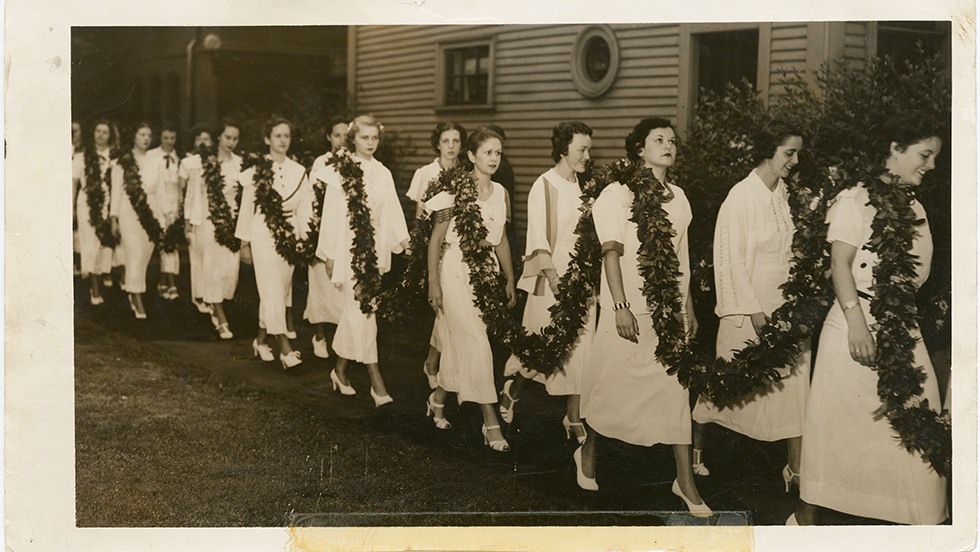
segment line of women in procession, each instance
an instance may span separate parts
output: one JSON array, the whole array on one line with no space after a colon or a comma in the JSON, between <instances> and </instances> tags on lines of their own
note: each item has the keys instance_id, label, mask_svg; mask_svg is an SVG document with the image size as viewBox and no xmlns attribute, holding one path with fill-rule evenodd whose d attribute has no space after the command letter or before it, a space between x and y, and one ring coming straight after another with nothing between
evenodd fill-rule
<instances>
[{"instance_id":1,"label":"line of women in procession","mask_svg":"<svg viewBox=\"0 0 980 552\"><path fill-rule=\"evenodd\" d=\"M871 415L881 407L875 370L875 321L869 309L878 259L868 246L876 213L863 183L841 191L827 214L835 302L823 325L811 380L811 356L808 348L780 371L782 377L732 407L717 407L706 396L693 398L660 361L640 253L648 236L640 235L632 211L636 194L624 181L607 184L590 209L601 250L599 295L588 302L585 321L560 370L547 376L523 366L516 355L507 360L502 390L495 387L492 351L464 250L461 203L452 189L426 190L438 176L461 162L475 184L475 205L486 233L481 242L504 279L507 308L516 304L518 288L528 294L522 322L528 333L546 327L575 248L593 131L586 123L571 120L554 126L551 141L554 166L533 182L527 200L527 234L522 274L515 274L507 234L511 197L494 179L505 146L499 133L485 127L470 133L454 122L439 122L430 137L438 158L418 170L406 195L417 203L417 217L431 217L433 229L428 244L428 300L436 315L423 372L432 390L425 405L436 429L451 429L445 410L448 397L480 405L484 443L495 452L511 449L500 425L513 422L527 384L542 382L549 395L565 397L564 432L581 445L573 454L579 487L595 492L601 479L599 435L642 446L671 445L677 469L671 490L697 517L713 514L697 489L697 477L709 476L710 444L704 440L704 426L714 422L758 441L787 441L784 486L798 485L802 502L787 523L818 523L822 508L904 524L938 524L947 518L946 480L896 442L887 420ZM241 171L241 158L234 154L240 127L229 121L216 128L217 148L181 161L176 182L186 190L182 206L191 237L192 295L206 306L221 337L232 337L221 305L234 294L239 261L253 264L260 299L258 331L251 350L265 362L276 359L268 337L274 335L283 368L301 363L290 318L293 263L285 246L313 248L317 262L309 264L310 295L305 316L316 328L314 355L328 357L324 324L337 324L331 347L339 358L330 374L332 388L344 395L356 395L346 376L352 362L365 364L371 377L370 395L378 407L392 401L378 365L377 324L363 276L367 258L378 275L389 271L393 254L410 253L409 232L390 171L374 157L385 130L378 120L364 114L351 120L332 120L328 130L332 149L307 169L288 157L292 127L285 119L271 119L263 130L269 161ZM718 317L717 353L726 359L753 340L784 300L779 287L789 279L794 229L786 187L805 145L802 132L775 121L754 138L755 168L731 189L718 214L713 247ZM91 303L99 297L98 282L113 256L92 230L100 221L87 196L101 192L108 200L101 208L125 254L125 283L135 317L142 318L146 265L153 250L132 193L134 164L151 213L165 228L179 213L166 189L165 161L148 155L149 129L136 128L131 162L109 161L107 150L113 127L101 122L95 125L90 149L76 155L77 204L83 275L92 275ZM697 333L698 323L691 294L687 230L694 216L684 191L670 176L678 152L676 129L665 118L645 118L624 139L627 160L649 170L672 233L670 243L679 264L679 275L653 275L676 280L681 299L680 320L688 337ZM882 181L916 187L933 167L945 133L938 123L918 112L894 117L877 128L879 146L871 154L884 170ZM923 208L914 198L911 206L919 220L910 252L919 259L912 284L920 286L928 276L933 245ZM924 398L936 408L941 403L934 373L922 340L915 334L914 359L924 372ZM89 162L112 174L97 187L87 184ZM356 253L368 233L373 239L373 257ZM351 186L359 177L346 168L358 166L362 188ZM240 251L228 247L230 235L238 240Z\"/></svg>"}]
</instances>

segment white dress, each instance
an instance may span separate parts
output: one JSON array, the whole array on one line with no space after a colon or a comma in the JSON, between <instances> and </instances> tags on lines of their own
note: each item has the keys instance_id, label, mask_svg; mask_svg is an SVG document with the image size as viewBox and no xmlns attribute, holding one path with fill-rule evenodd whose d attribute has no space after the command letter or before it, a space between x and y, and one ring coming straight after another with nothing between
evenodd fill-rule
<instances>
[{"instance_id":1,"label":"white dress","mask_svg":"<svg viewBox=\"0 0 980 552\"><path fill-rule=\"evenodd\" d=\"M574 232L581 214L581 189L577 181L567 181L552 168L536 180L528 195L528 221L524 270L517 287L529 293L523 316L523 325L528 332L538 332L552 321L549 309L556 301L543 271L550 268L556 270L559 278L567 271L577 238ZM595 301L590 301L584 327L579 330L578 339L566 358L562 371L557 370L549 377L523 367L518 357L512 355L506 363L504 375L508 376L520 371L524 376L545 384L548 395L579 395L581 391L582 373L590 359L590 353L595 331Z\"/></svg>"},{"instance_id":2,"label":"white dress","mask_svg":"<svg viewBox=\"0 0 980 552\"><path fill-rule=\"evenodd\" d=\"M804 425L801 465L801 498L806 502L854 515L905 524L939 524L947 518L946 479L936 474L918 453L909 453L900 444L887 419L874 420L873 413L883 405L877 393L878 376L875 371L854 361L849 354L847 321L839 304L836 300L826 319L821 333ZM840 193L828 213L828 242L841 241L858 247L852 270L858 292L869 293L873 284L873 269L877 263L876 255L862 248L871 237L871 222L877 210L868 205L868 192L863 186L857 186ZM917 331L913 363L925 373L923 396L935 410L942 404L931 360ZM932 255L932 239L927 221L918 230L910 252L918 257L916 288L928 278ZM859 302L870 328L874 324L868 300L861 298ZM916 200L911 206L917 217L926 221L926 212Z\"/></svg>"},{"instance_id":3,"label":"white dress","mask_svg":"<svg viewBox=\"0 0 980 552\"><path fill-rule=\"evenodd\" d=\"M179 167L179 161L175 151L165 152L158 147L147 151L148 156L159 158L164 168L162 188L163 192L161 196L165 211L171 214L175 220L181 201L181 187L178 179ZM160 253L161 273L179 274L179 251L166 252L161 249ZM167 226L164 222L161 227L166 230Z\"/></svg>"},{"instance_id":4,"label":"white dress","mask_svg":"<svg viewBox=\"0 0 980 552\"><path fill-rule=\"evenodd\" d=\"M203 167L200 156L196 154L186 158L181 164L181 170L189 177L185 205L185 218L195 229L194 239L197 243L198 254L197 267L191 264L192 286L195 270L198 274L198 289L194 297L202 298L207 303L219 303L233 298L237 287L240 265L240 252L234 252L215 241L215 227L211 219L210 208L210 201L202 174ZM231 208L234 222L237 212L236 199L241 173L242 158L232 153L230 158L220 163L220 168L223 179L223 194L227 203Z\"/></svg>"},{"instance_id":5,"label":"white dress","mask_svg":"<svg viewBox=\"0 0 980 552\"><path fill-rule=\"evenodd\" d=\"M350 226L346 194L339 173L331 166L320 169L312 176L328 184L325 195L317 255L322 260L334 260L332 282L342 288L344 303L332 344L334 351L342 358L368 364L378 363L377 334L377 321L374 314L364 314L354 293L354 275L351 263L351 251L356 237ZM383 164L375 159L366 160L352 156L364 172L363 180L367 204L370 211L380 275L387 273L391 266L391 254L402 252L402 243L408 240L408 231L391 173Z\"/></svg>"},{"instance_id":6,"label":"white dress","mask_svg":"<svg viewBox=\"0 0 980 552\"><path fill-rule=\"evenodd\" d=\"M204 239L201 223L196 221L203 221L206 196L202 175L202 168L199 154L192 154L181 160L178 170L178 178L186 181L183 207L186 221L193 226L188 242L188 253L190 269L190 276L191 296L195 299L203 299L203 280L204 276L203 243Z\"/></svg>"},{"instance_id":7,"label":"white dress","mask_svg":"<svg viewBox=\"0 0 980 552\"><path fill-rule=\"evenodd\" d=\"M425 209L423 202L426 192L431 181L439 176L442 170L438 157L434 161L417 169L414 174L408 192L407 190L406 196L416 202L417 210L421 211ZM437 312L430 337L430 346L441 351L440 327L443 326L442 315ZM422 215L418 211L417 216Z\"/></svg>"},{"instance_id":8,"label":"white dress","mask_svg":"<svg viewBox=\"0 0 980 552\"><path fill-rule=\"evenodd\" d=\"M77 233L81 274L86 277L91 274L102 275L110 272L112 264L112 248L103 247L91 223L86 186L87 182L84 152L77 152L72 159L72 178L80 181L81 185L76 197L76 215L78 227ZM111 198L110 186L103 181L102 185L103 193L103 201L102 216L109 217ZM103 176L110 165L110 153L108 148L98 152L99 160L99 174Z\"/></svg>"},{"instance_id":9,"label":"white dress","mask_svg":"<svg viewBox=\"0 0 980 552\"><path fill-rule=\"evenodd\" d=\"M335 285L327 274L325 266L322 262L316 261L308 266L308 294L304 318L313 324L338 324L344 304L344 297L341 286ZM310 169L311 183L315 190L324 188L324 197L326 197L325 188L326 184L315 176L319 170L326 168L326 164L332 157L332 153L328 152L315 160Z\"/></svg>"},{"instance_id":10,"label":"white dress","mask_svg":"<svg viewBox=\"0 0 980 552\"><path fill-rule=\"evenodd\" d=\"M628 220L632 215L633 194L624 184L612 183L603 190L593 207L593 216L598 237L604 252L613 247L623 251L620 262L626 299L630 304L639 326L638 344L633 343L619 336L616 330L613 302L604 265L599 300L602 307L591 354L594 361L584 370L580 413L598 433L636 445L649 446L657 444L691 444L691 415L688 390L679 383L675 375L667 375L666 368L654 357L658 338L652 326L651 315L641 290L643 280L638 271L638 242L635 223ZM687 231L692 215L689 202L681 188L670 185L676 197L663 206L676 233L671 241L677 255L681 274L678 279L682 306L688 294L690 278Z\"/></svg>"},{"instance_id":11,"label":"white dress","mask_svg":"<svg viewBox=\"0 0 980 552\"><path fill-rule=\"evenodd\" d=\"M440 328L442 343L442 352L437 380L439 386L447 391L457 393L458 402L473 402L479 404L492 404L497 401L493 370L493 358L486 327L479 310L474 303L474 294L469 280L470 272L460 249L460 238L455 229L455 219L452 219L446 234L440 276L443 300L443 322ZM507 206L506 191L500 183L492 182L493 192L486 201L478 201L484 224L488 231L486 241L495 247L501 243L507 218ZM440 192L425 204L429 211L440 211L453 205L454 197L447 192ZM491 251L491 257L496 264L496 255Z\"/></svg>"},{"instance_id":12,"label":"white dress","mask_svg":"<svg viewBox=\"0 0 980 552\"><path fill-rule=\"evenodd\" d=\"M754 170L731 189L718 214L713 245L715 270L716 312L720 319L716 343L717 355L728 360L749 341L758 341L749 315L760 311L769 315L785 302L779 287L788 281L794 229L785 182L780 179L772 192ZM810 376L810 353L808 343L803 343L804 350L792 365L779 369L783 379L733 407L718 408L705 397L700 397L691 416L700 424L715 423L757 440L772 441L801 436Z\"/></svg>"},{"instance_id":13,"label":"white dress","mask_svg":"<svg viewBox=\"0 0 980 552\"><path fill-rule=\"evenodd\" d=\"M123 289L129 293L144 293L146 289L146 271L155 246L141 225L130 199L124 188L124 172L117 159L111 170L112 192L111 216L118 216L120 234L123 251L125 270ZM142 188L146 194L148 207L162 227L166 229L165 222L167 210L166 191L163 186L164 176L164 168L159 158L133 153L140 177Z\"/></svg>"},{"instance_id":14,"label":"white dress","mask_svg":"<svg viewBox=\"0 0 980 552\"><path fill-rule=\"evenodd\" d=\"M264 214L257 208L255 193L255 167L251 167L240 174L239 181L243 187L242 203L237 222L236 237L249 242L260 301L259 308L259 328L265 328L271 335L281 335L287 333L285 311L292 303L292 277L294 268L276 251L274 238L267 225ZM291 224L298 239L306 235L311 214L312 191L303 166L287 157L282 163L272 162L273 189L280 195L283 213Z\"/></svg>"}]
</instances>

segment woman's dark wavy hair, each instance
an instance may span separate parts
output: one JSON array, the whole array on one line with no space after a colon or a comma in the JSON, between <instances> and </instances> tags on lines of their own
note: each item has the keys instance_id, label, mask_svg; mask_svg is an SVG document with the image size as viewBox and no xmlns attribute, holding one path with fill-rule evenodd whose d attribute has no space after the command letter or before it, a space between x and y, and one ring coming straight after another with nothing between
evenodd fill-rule
<instances>
[{"instance_id":1,"label":"woman's dark wavy hair","mask_svg":"<svg viewBox=\"0 0 980 552\"><path fill-rule=\"evenodd\" d=\"M486 126L480 128L468 136L464 146L466 151L475 155L480 146L489 139L496 138L503 144L503 139L500 134ZM472 170L474 165L466 155L462 161L465 170Z\"/></svg>"},{"instance_id":2,"label":"woman's dark wavy hair","mask_svg":"<svg viewBox=\"0 0 980 552\"><path fill-rule=\"evenodd\" d=\"M226 128L230 127L238 129L240 133L242 129L241 124L235 119L229 117L225 117L220 120L217 126L209 131L206 128L201 131L208 131L214 141L216 142L224 132ZM198 131L194 136L198 135L202 132Z\"/></svg>"},{"instance_id":3,"label":"woman's dark wavy hair","mask_svg":"<svg viewBox=\"0 0 980 552\"><path fill-rule=\"evenodd\" d=\"M909 146L926 139L937 137L945 141L947 137L948 129L938 118L926 112L916 110L899 113L888 118L876 126L874 130L875 137L873 154L878 163L883 164L891 154L891 144L895 143L900 151L904 151Z\"/></svg>"},{"instance_id":4,"label":"woman's dark wavy hair","mask_svg":"<svg viewBox=\"0 0 980 552\"><path fill-rule=\"evenodd\" d=\"M560 160L562 155L567 155L569 146L576 134L592 136L593 131L586 123L579 121L566 121L558 124L554 127L551 140L552 148L552 158L556 163Z\"/></svg>"},{"instance_id":5,"label":"woman's dark wavy hair","mask_svg":"<svg viewBox=\"0 0 980 552\"><path fill-rule=\"evenodd\" d=\"M771 121L758 130L753 139L752 161L755 165L759 165L764 161L773 157L778 147L784 144L790 137L803 137L802 133L799 129L788 124L782 121Z\"/></svg>"},{"instance_id":6,"label":"woman's dark wavy hair","mask_svg":"<svg viewBox=\"0 0 980 552\"><path fill-rule=\"evenodd\" d=\"M437 124L430 136L430 142L434 151L439 154L438 146L441 136L441 134L449 130L456 130L460 136L460 141L463 145L467 143L467 132L463 126L453 121L444 121Z\"/></svg>"},{"instance_id":7,"label":"woman's dark wavy hair","mask_svg":"<svg viewBox=\"0 0 980 552\"><path fill-rule=\"evenodd\" d=\"M653 117L649 118L645 118L639 121L625 139L625 146L627 158L633 162L639 161L641 156L640 152L644 145L646 138L652 130L659 128L669 128L674 131L676 137L676 129L669 120L661 117Z\"/></svg>"},{"instance_id":8,"label":"woman's dark wavy hair","mask_svg":"<svg viewBox=\"0 0 980 552\"><path fill-rule=\"evenodd\" d=\"M83 148L89 148L94 151L95 147L94 140L94 130L100 125L104 125L108 127L109 131L109 139L108 146L111 150L115 149L118 145L119 138L116 127L112 122L107 119L98 119L89 124L86 132L83 126L83 139L82 144Z\"/></svg>"},{"instance_id":9,"label":"woman's dark wavy hair","mask_svg":"<svg viewBox=\"0 0 980 552\"><path fill-rule=\"evenodd\" d=\"M263 138L270 138L272 130L277 126L284 124L288 126L292 135L295 126L286 118L279 116L273 116L263 124ZM213 135L212 140L215 138Z\"/></svg>"}]
</instances>

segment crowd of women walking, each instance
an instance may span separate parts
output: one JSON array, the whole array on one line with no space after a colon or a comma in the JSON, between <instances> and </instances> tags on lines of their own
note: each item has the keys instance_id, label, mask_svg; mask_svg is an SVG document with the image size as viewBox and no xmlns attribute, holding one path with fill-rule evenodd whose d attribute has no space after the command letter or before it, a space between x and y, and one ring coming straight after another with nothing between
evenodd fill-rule
<instances>
[{"instance_id":1,"label":"crowd of women walking","mask_svg":"<svg viewBox=\"0 0 980 552\"><path fill-rule=\"evenodd\" d=\"M513 308L520 290L527 294L522 323L526 332L541 332L563 293L559 286L576 252L593 132L584 121L558 122L551 137L553 167L535 179L527 198L527 230L523 263L515 263L506 227L511 217L511 193L494 179L505 149L502 135L488 126L468 131L455 122L440 122L429 136L437 158L417 170L406 196L416 203L416 218L432 223L424 244L411 239L391 171L375 158L385 127L371 115L331 120L326 128L331 149L306 167L289 157L293 125L275 117L262 130L267 150L246 168L236 150L242 128L232 120L194 132L195 154L177 159L174 128L160 127L155 150L151 126L141 123L128 130L118 153L117 128L108 121L96 121L77 137L73 163L78 248L92 306L100 305L113 265L124 265L123 287L136 320L145 319L146 273L156 247L161 255L160 296L176 299L178 230L187 235L192 302L210 317L221 340L233 338L224 306L235 294L241 262L253 265L260 304L251 349L256 358L290 368L300 364L292 308L293 270L307 266L310 291L303 317L316 327L311 347L316 358L339 357L329 375L333 391L356 396L347 375L353 365L365 364L371 379L370 395L378 408L393 401L378 362L377 294L380 277L392 268L392 256L426 247L428 301L436 315L422 372L432 390L426 401L427 414L438 431L453 428L445 407L450 396L480 406L484 444L497 453L511 450L502 427L521 415L520 403L527 385L541 382L550 396L563 397L565 435L579 444L573 455L579 488L596 492L602 479L598 435L642 446L671 445L677 469L671 490L695 517L713 514L698 492L698 478L710 476L711 444L705 440L704 425L714 423L759 441L786 441L785 487L799 486L801 503L787 523L819 523L821 508L902 524L938 524L947 519L947 480L895 440L876 390L876 321L870 309L879 257L869 244L877 209L869 203L868 182L847 187L831 204L827 218L835 303L828 313L813 360L808 346L772 380L733 406L716 406L709 396L693 397L661 360L654 308L644 291L651 277L675 281L680 299L678 317L686 336L695 336L699 326L692 297L687 229L696 222L684 190L671 176L678 152L676 128L666 118L642 118L624 138L627 162L646 171L669 230L677 274L650 274L641 259L649 237L638 231L633 182L607 182L590 208L601 273L596 292L584 305L585 314L560 369L546 375L525 364L516 353L506 362L504 386L496 388L492 351L467 245L475 239L504 283L501 301ZM794 229L787 186L806 144L802 132L775 120L752 139L755 168L731 189L718 214L713 244L718 356L729 358L757 337L784 300L780 288L791 276ZM935 165L945 131L928 115L904 112L878 127L878 148L866 154L880 166L881 185L915 188ZM911 206L917 219L909 250L918 261L907 285L920 286L929 275L932 244L924 209L911 195ZM935 410L941 403L936 378L922 340L914 332L909 352L923 371L923 396ZM469 179L470 187L446 186L440 178L450 171ZM473 238L472 217L486 230ZM331 343L326 342L328 324L337 325Z\"/></svg>"}]
</instances>

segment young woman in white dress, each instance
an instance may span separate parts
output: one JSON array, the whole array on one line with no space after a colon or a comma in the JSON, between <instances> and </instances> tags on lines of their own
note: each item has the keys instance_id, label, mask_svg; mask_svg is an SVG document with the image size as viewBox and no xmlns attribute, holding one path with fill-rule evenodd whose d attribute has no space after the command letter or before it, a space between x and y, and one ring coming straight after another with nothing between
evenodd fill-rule
<instances>
[{"instance_id":1,"label":"young woman in white dress","mask_svg":"<svg viewBox=\"0 0 980 552\"><path fill-rule=\"evenodd\" d=\"M460 151L467 138L466 130L460 124L450 121L444 121L437 124L430 137L432 148L440 155L430 163L416 170L414 174L406 196L416 202L416 217L422 217L425 212L423 201L430 182L439 176L443 171L451 169L456 165ZM437 313L430 339L427 357L423 365L423 371L427 379L430 389L435 389L441 348L439 333L439 327L441 323L441 316Z\"/></svg>"},{"instance_id":2,"label":"young woman in white dress","mask_svg":"<svg viewBox=\"0 0 980 552\"><path fill-rule=\"evenodd\" d=\"M201 231L201 225L189 225L185 226L188 244L188 254L191 290L191 302L201 314L213 314L210 308L203 299L203 251L200 245L204 242L204 238L197 238L194 234ZM185 169L184 164L201 146L208 147L212 145L211 129L202 124L198 124L191 128L192 145L190 150L191 154L181 161L179 173L185 191L184 208L186 214L188 207L188 199L195 191L186 189L187 184L200 183L194 180L194 172L199 179L201 167L199 161L194 168Z\"/></svg>"},{"instance_id":3,"label":"young woman in white dress","mask_svg":"<svg viewBox=\"0 0 980 552\"><path fill-rule=\"evenodd\" d=\"M595 433L639 446L672 445L677 474L670 490L683 500L693 515L708 516L711 512L698 493L691 467L691 416L689 393L656 357L657 335L653 329L647 301L641 290L644 284L638 265L639 240L636 223L631 221L634 194L624 183L613 182L602 191L593 208L593 217L599 241L602 245L602 280L599 300L602 307L592 351L594 361L587 366L583 375L581 413L588 425L588 435L584 445L575 452L578 485L584 489L597 491L596 474L597 439ZM668 120L660 118L648 118L640 121L626 138L626 151L628 159L650 169L657 180L651 185L663 188L669 198L661 205L676 233L670 240L678 258L680 274L677 281L682 301L685 327L691 336L696 332L697 322L689 290L690 276L687 229L692 217L690 205L682 189L668 182L667 174L677 153L675 130Z\"/></svg>"},{"instance_id":4,"label":"young woman in white dress","mask_svg":"<svg viewBox=\"0 0 980 552\"><path fill-rule=\"evenodd\" d=\"M182 186L186 189L185 214L189 235L199 242L195 245L200 251L200 258L197 262L200 277L199 292L204 303L209 307L215 328L220 338L225 340L234 338L224 309L224 302L233 299L237 287L240 265L240 253L216 242L215 227L211 214L212 204L207 184L202 177L203 168L200 154L193 154L182 161L180 171ZM239 181L241 170L242 158L234 153L240 138L240 127L237 122L227 119L213 132L219 138L216 150L216 160L221 173L223 184L221 192L230 210L232 224L237 222Z\"/></svg>"},{"instance_id":5,"label":"young woman in white dress","mask_svg":"<svg viewBox=\"0 0 980 552\"><path fill-rule=\"evenodd\" d=\"M878 256L866 247L872 234L871 224L878 211L869 203L869 192L863 183L840 192L828 212L832 280L837 301L827 316L821 332L804 424L801 462L800 503L786 524L819 524L822 508L873 519L912 525L941 524L948 516L945 478L935 472L919 453L909 453L900 443L887 418L873 416L883 405L877 392L878 374L875 370L877 330L869 308ZM940 153L945 129L930 116L915 111L891 117L876 130L878 145L873 153L887 172L882 175L882 182L891 183L890 174L899 177L902 186L920 186L924 175L935 168L935 157ZM929 276L933 243L924 208L913 198L910 206L919 222L910 250L918 262L913 283L917 289ZM941 404L936 376L922 337L916 329L912 364L924 375L922 396L935 411Z\"/></svg>"},{"instance_id":6,"label":"young woman in white dress","mask_svg":"<svg viewBox=\"0 0 980 552\"><path fill-rule=\"evenodd\" d=\"M304 318L314 326L315 333L312 339L313 353L318 358L329 358L329 349L326 334L326 325L339 323L344 303L344 297L339 286L333 285L321 262L317 261L308 265L308 294ZM323 189L327 184L313 176L325 168L336 152L345 145L349 120L344 117L334 117L329 121L327 138L331 149L316 159L310 167L311 182L315 191Z\"/></svg>"},{"instance_id":7,"label":"young woman in white dress","mask_svg":"<svg viewBox=\"0 0 980 552\"><path fill-rule=\"evenodd\" d=\"M448 429L451 425L444 415L445 400L449 392L456 393L459 402L471 401L479 404L483 418L482 432L485 444L495 451L507 452L510 448L501 431L497 415L492 353L486 327L474 302L473 290L469 280L469 268L460 250L460 237L456 231L453 209L455 197L443 190L424 205L436 218L428 250L429 301L433 308L444 317L444 324L440 327L442 350L436 388L427 399L427 410L437 428ZM473 166L471 174L476 183L479 207L488 233L483 246L492 247L498 264L506 279L506 292L509 308L516 303L513 269L509 243L504 232L509 204L506 191L501 184L492 181L491 177L499 166L502 150L500 135L486 129L480 129L468 137L466 147L468 159Z\"/></svg>"},{"instance_id":8,"label":"young woman in white dress","mask_svg":"<svg viewBox=\"0 0 980 552\"><path fill-rule=\"evenodd\" d=\"M365 364L371 379L370 394L377 407L393 402L381 374L378 362L377 331L377 319L373 312L369 314L362 313L360 300L361 286L355 280L351 252L356 236L350 225L347 196L343 186L342 178L335 166L328 166L311 176L327 184L317 253L333 283L342 287L344 303L332 345L339 359L330 375L333 388L345 395L353 395L357 393L349 383L346 372L351 361ZM391 254L409 250L409 236L405 219L391 173L374 155L381 141L383 127L373 116L363 115L352 120L347 133L347 147L353 150L351 157L363 170L364 199L370 211L379 273L383 275L391 268Z\"/></svg>"},{"instance_id":9,"label":"young woman in white dress","mask_svg":"<svg viewBox=\"0 0 980 552\"><path fill-rule=\"evenodd\" d=\"M151 240L139 219L131 199L125 188L124 159L115 160L111 171L112 187L112 202L110 207L113 229L120 237L120 244L123 249L125 272L123 289L128 293L130 306L136 319L141 320L146 318L143 296L146 290L146 272L156 244ZM148 123L138 123L133 133L133 145L130 152L146 198L148 209L164 231L177 217L176 209L168 204L164 187L165 169L160 158L146 155L152 138L152 129Z\"/></svg>"},{"instance_id":10,"label":"young woman in white dress","mask_svg":"<svg viewBox=\"0 0 980 552\"><path fill-rule=\"evenodd\" d=\"M177 134L176 126L166 123L160 126L159 137L159 146L148 151L148 155L159 157L164 166L164 175L162 184L164 192L163 196L166 208L168 212L180 213L179 209L183 201L183 190L179 177L179 158L176 150ZM167 300L175 300L179 297L176 280L180 269L180 259L178 250L168 252L161 249L159 253L160 263L160 279L157 286L157 290L161 297Z\"/></svg>"},{"instance_id":11,"label":"young woman in white dress","mask_svg":"<svg viewBox=\"0 0 980 552\"><path fill-rule=\"evenodd\" d=\"M293 266L276 250L276 242L263 213L256 202L256 167L251 167L240 174L239 182L243 187L242 202L237 221L236 235L241 241L241 261L253 265L260 299L257 337L252 343L253 353L264 361L274 361L272 349L266 342L269 334L276 336L280 349L279 359L284 369L301 364L300 353L292 348L287 325L287 309L291 307ZM285 219L290 222L297 239L302 239L307 233L312 211L312 191L304 167L287 156L291 141L292 124L283 118L275 117L266 123L263 130L265 143L269 146L269 157L272 163L272 188L277 194L274 199L280 201Z\"/></svg>"},{"instance_id":12,"label":"young woman in white dress","mask_svg":"<svg viewBox=\"0 0 980 552\"><path fill-rule=\"evenodd\" d=\"M103 200L102 217L109 217L111 198L110 186L105 182L104 177L110 166L111 154L110 145L115 142L112 126L107 121L101 120L94 123L91 140L83 140L82 149L75 153L72 160L72 174L75 212L80 260L80 271L83 278L87 277L90 281L90 301L92 305L100 305L104 302L101 286L102 279L111 273L112 248L104 247L93 226L86 187L89 183L86 173L87 163L98 163L98 171Z\"/></svg>"},{"instance_id":13,"label":"young woman in white dress","mask_svg":"<svg viewBox=\"0 0 980 552\"><path fill-rule=\"evenodd\" d=\"M550 323L550 307L555 304L559 279L567 270L577 239L575 232L581 213L581 183L578 177L585 172L590 156L592 129L581 121L562 122L554 127L552 137L552 158L557 164L534 182L528 196L528 221L524 270L517 287L529 293L522 321L528 332L538 332ZM584 327L580 329L578 340L565 359L562 371L557 371L548 377L524 368L516 356L510 358L505 367L504 376L518 375L506 381L500 394L499 410L504 421L511 424L514 416L514 409L526 381L533 379L544 384L549 395L566 397L566 414L562 421L568 439L575 438L580 444L586 440L586 433L580 417L581 376L589 359L595 328L595 305L593 301L589 306Z\"/></svg>"},{"instance_id":14,"label":"young woman in white dress","mask_svg":"<svg viewBox=\"0 0 980 552\"><path fill-rule=\"evenodd\" d=\"M748 176L733 187L720 208L715 228L713 248L717 314L720 318L715 350L721 358L729 359L749 341L756 341L758 333L771 315L784 301L780 288L789 278L794 226L789 205L786 181L797 164L803 144L801 132L777 122L769 125L758 134L753 149L757 166ZM715 423L756 440L768 441L787 440L788 461L782 472L787 493L792 482L798 484L801 436L810 376L810 348L805 342L803 351L792 364L781 369L782 379L731 407L719 408L701 396L693 411L693 470L697 475L709 475L702 457L705 424Z\"/></svg>"}]
</instances>

